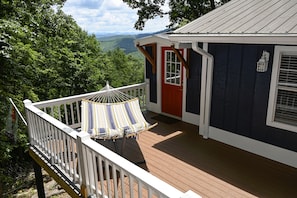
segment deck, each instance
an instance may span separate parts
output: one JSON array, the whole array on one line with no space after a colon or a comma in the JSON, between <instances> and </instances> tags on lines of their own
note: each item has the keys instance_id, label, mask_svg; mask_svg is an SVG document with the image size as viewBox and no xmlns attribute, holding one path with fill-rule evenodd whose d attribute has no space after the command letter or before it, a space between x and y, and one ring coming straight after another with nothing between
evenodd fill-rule
<instances>
[{"instance_id":1,"label":"deck","mask_svg":"<svg viewBox=\"0 0 297 198\"><path fill-rule=\"evenodd\" d=\"M149 131L142 133L139 138L138 142L145 159L149 172L178 189L184 191L191 190L203 197L291 197L297 194L296 182L297 180L297 169L270 160L238 149L210 139L206 140L198 135L198 127L190 124L179 121L167 123L158 121L159 125ZM151 122L157 122L153 118L156 114L149 112L144 115ZM135 145L127 143L127 149L124 154L133 153L133 150L129 152L129 146L135 147Z\"/></svg>"},{"instance_id":2,"label":"deck","mask_svg":"<svg viewBox=\"0 0 297 198\"><path fill-rule=\"evenodd\" d=\"M86 197L90 195L101 197L187 197L292 197L297 195L296 183L297 177L297 169L258 156L210 139L204 139L198 135L198 127L178 120L160 118L157 114L150 112L144 112L146 119L151 123L159 122L158 126L148 131L141 133L137 141L133 138L127 140L123 155L128 161L93 141L86 132L79 132L75 130L81 126L81 120L80 101L85 97L95 93L85 94L35 103L28 100L24 101L29 130L30 144L29 153L36 163L36 172L40 171L42 166L72 197ZM119 88L119 90L135 94L141 99L141 106L145 108L145 83ZM114 143L106 140L103 144L114 150ZM42 183L42 177L40 173L36 179ZM138 164L141 168L132 163L143 162L144 159L145 163ZM116 143L121 150L121 140ZM150 174L142 169L148 170ZM111 175L109 179L106 175Z\"/></svg>"}]
</instances>

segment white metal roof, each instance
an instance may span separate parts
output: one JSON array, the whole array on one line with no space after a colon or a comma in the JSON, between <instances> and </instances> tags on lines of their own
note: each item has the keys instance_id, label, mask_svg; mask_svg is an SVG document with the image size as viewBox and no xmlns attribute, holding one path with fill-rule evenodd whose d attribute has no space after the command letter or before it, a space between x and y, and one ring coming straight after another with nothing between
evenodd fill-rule
<instances>
[{"instance_id":1,"label":"white metal roof","mask_svg":"<svg viewBox=\"0 0 297 198\"><path fill-rule=\"evenodd\" d=\"M293 44L297 44L297 0L232 0L224 5L208 13L186 25L174 31L169 37L171 41L190 41L221 42L239 42L248 43L252 42L259 43L272 43Z\"/></svg>"}]
</instances>

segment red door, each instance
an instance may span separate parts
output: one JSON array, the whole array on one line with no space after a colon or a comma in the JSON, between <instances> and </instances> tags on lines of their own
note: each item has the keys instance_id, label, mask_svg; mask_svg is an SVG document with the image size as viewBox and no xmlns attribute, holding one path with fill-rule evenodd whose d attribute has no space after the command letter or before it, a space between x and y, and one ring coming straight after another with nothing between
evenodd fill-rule
<instances>
[{"instance_id":1,"label":"red door","mask_svg":"<svg viewBox=\"0 0 297 198\"><path fill-rule=\"evenodd\" d=\"M182 96L183 92L182 71L182 64L178 59L176 55L173 50L169 47L163 47L162 50L162 112L176 116L181 117L182 117Z\"/></svg>"}]
</instances>

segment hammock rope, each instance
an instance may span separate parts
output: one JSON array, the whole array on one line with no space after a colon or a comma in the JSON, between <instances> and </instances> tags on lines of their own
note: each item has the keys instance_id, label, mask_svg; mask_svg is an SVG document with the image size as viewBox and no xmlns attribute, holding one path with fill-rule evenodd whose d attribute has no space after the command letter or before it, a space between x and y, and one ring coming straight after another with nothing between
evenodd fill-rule
<instances>
[{"instance_id":1,"label":"hammock rope","mask_svg":"<svg viewBox=\"0 0 297 198\"><path fill-rule=\"evenodd\" d=\"M106 86L100 90L100 93L95 95L90 96L84 99L85 100L86 100L99 103L104 103L108 104L113 103L125 102L132 99L137 98L130 95L124 93L110 86L108 82L107 82Z\"/></svg>"},{"instance_id":2,"label":"hammock rope","mask_svg":"<svg viewBox=\"0 0 297 198\"><path fill-rule=\"evenodd\" d=\"M98 139L114 139L126 137L137 136L141 132L149 129L157 125L150 125L145 119L141 111L139 104L138 98L126 94L113 88L107 83L106 87L103 88L100 93L93 96L88 97L82 100L82 124L81 126L82 130L88 132L93 138Z\"/></svg>"}]
</instances>

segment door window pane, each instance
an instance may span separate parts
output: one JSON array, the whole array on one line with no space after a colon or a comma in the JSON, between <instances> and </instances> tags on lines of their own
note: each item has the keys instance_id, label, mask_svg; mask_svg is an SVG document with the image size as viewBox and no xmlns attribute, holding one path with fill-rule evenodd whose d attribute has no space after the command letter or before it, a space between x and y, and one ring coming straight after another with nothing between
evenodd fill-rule
<instances>
[{"instance_id":1,"label":"door window pane","mask_svg":"<svg viewBox=\"0 0 297 198\"><path fill-rule=\"evenodd\" d=\"M165 82L166 84L179 85L177 86L181 85L181 64L176 55L173 51L169 50L166 50L165 56L166 54L165 61Z\"/></svg>"}]
</instances>

